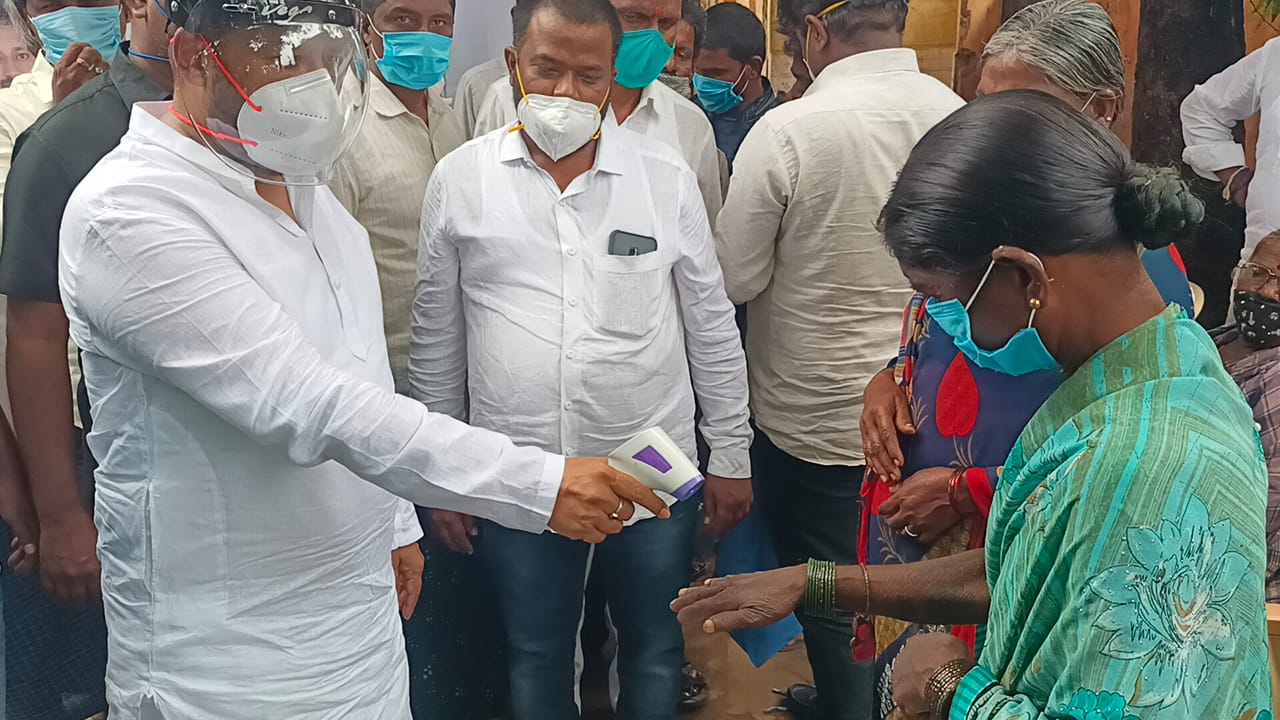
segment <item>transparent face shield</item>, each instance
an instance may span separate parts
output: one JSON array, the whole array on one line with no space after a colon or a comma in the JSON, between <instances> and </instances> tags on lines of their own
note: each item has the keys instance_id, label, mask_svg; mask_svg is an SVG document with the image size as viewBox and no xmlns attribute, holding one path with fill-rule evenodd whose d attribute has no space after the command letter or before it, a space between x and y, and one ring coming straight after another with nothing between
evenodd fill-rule
<instances>
[{"instance_id":1,"label":"transparent face shield","mask_svg":"<svg viewBox=\"0 0 1280 720\"><path fill-rule=\"evenodd\" d=\"M175 98L173 115L194 130L204 144L234 170L262 183L307 186L327 184L337 161L356 138L367 103L367 58L359 32L364 16L357 8L340 0L316 2L304 0L200 0L183 27L198 47L197 65L205 76L202 108Z\"/></svg>"}]
</instances>

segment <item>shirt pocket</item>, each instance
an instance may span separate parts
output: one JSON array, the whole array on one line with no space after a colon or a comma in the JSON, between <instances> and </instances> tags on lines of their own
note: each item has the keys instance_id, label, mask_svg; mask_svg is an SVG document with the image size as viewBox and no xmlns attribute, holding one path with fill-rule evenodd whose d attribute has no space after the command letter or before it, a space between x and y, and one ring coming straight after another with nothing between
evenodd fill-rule
<instances>
[{"instance_id":1,"label":"shirt pocket","mask_svg":"<svg viewBox=\"0 0 1280 720\"><path fill-rule=\"evenodd\" d=\"M596 255L593 260L593 297L589 311L597 328L603 332L625 336L642 337L652 332L659 325L657 307L670 270L658 251L636 256Z\"/></svg>"}]
</instances>

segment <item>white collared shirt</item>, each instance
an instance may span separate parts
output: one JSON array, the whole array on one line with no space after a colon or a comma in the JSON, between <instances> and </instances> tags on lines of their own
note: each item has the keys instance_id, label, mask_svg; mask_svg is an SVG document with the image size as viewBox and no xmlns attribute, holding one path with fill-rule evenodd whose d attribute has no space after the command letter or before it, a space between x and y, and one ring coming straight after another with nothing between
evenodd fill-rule
<instances>
[{"instance_id":1,"label":"white collared shirt","mask_svg":"<svg viewBox=\"0 0 1280 720\"><path fill-rule=\"evenodd\" d=\"M1275 39L1196 87L1182 104L1181 115L1185 147L1183 158L1197 173L1210 180L1218 181L1217 171L1246 165L1245 148L1234 139L1233 130L1238 123L1258 113L1261 118L1257 147L1255 172L1246 202L1247 222L1242 259L1248 260L1260 239L1280 228L1280 39Z\"/></svg>"},{"instance_id":2,"label":"white collared shirt","mask_svg":"<svg viewBox=\"0 0 1280 720\"><path fill-rule=\"evenodd\" d=\"M803 97L768 112L750 131L736 157L733 180L717 226L717 246L731 300L748 305L748 352L754 421L778 447L794 457L814 464L856 466L865 463L859 427L864 387L898 349L903 309L912 293L897 264L884 246L876 222L892 185L916 142L936 123L961 106L964 101L942 83L919 71L915 52L906 48L856 54L824 68Z\"/></svg>"},{"instance_id":3,"label":"white collared shirt","mask_svg":"<svg viewBox=\"0 0 1280 720\"><path fill-rule=\"evenodd\" d=\"M694 172L709 220L713 226L724 200L720 169L720 159L712 127L703 110L656 80L641 91L640 102L620 127L657 139L672 147ZM500 128L510 128L516 121L516 108L509 80L503 76L491 86L479 110L473 137L478 137ZM606 114L606 122L618 126L611 107Z\"/></svg>"},{"instance_id":4,"label":"white collared shirt","mask_svg":"<svg viewBox=\"0 0 1280 720\"><path fill-rule=\"evenodd\" d=\"M135 105L127 136L80 184L66 208L60 240L60 284L73 338L84 351L85 377L96 420L89 442L98 461L96 511L109 649L107 688L114 715L133 719L149 699L168 718L273 719L408 718L407 673L389 553L398 501L387 489L424 506L452 508L537 532L546 527L558 490L564 460L466 426L391 391L376 270L366 234L326 188L293 188L289 192L298 223L258 196L253 181L162 121L168 102Z\"/></svg>"},{"instance_id":5,"label":"white collared shirt","mask_svg":"<svg viewBox=\"0 0 1280 720\"><path fill-rule=\"evenodd\" d=\"M730 478L750 477L748 418L745 360L694 176L666 145L612 125L603 129L594 167L561 192L549 175L532 161L522 135L498 129L446 157L430 181L424 208L419 287L414 307L410 368L411 393L436 409L510 436L514 441L572 455L606 455L637 432L658 424L694 458L694 394L703 413L701 428L711 450L709 473ZM614 230L656 239L657 251L632 257L608 253Z\"/></svg>"},{"instance_id":6,"label":"white collared shirt","mask_svg":"<svg viewBox=\"0 0 1280 720\"><path fill-rule=\"evenodd\" d=\"M407 373L410 313L416 279L417 256L422 204L428 179L440 159L464 143L464 136L453 111L437 90L428 90L428 125L411 113L376 75L369 76L369 108L355 142L339 160L329 188L368 233L378 269L384 313L384 328L396 392L408 393Z\"/></svg>"}]
</instances>

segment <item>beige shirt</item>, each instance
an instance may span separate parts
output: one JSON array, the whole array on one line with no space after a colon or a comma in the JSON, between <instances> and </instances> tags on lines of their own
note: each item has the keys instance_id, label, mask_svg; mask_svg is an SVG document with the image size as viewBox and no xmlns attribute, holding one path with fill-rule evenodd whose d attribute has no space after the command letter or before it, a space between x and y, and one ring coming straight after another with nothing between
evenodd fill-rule
<instances>
[{"instance_id":1,"label":"beige shirt","mask_svg":"<svg viewBox=\"0 0 1280 720\"><path fill-rule=\"evenodd\" d=\"M37 56L31 72L15 77L9 88L0 89L0 200L3 199L4 183L9 171L15 142L18 136L32 125L43 113L53 106L52 84L53 80L53 68L41 51Z\"/></svg>"},{"instance_id":2,"label":"beige shirt","mask_svg":"<svg viewBox=\"0 0 1280 720\"><path fill-rule=\"evenodd\" d=\"M379 276L384 314L384 327L396 392L408 393L407 373L411 311L417 275L417 259L423 201L428 180L440 158L464 144L464 134L450 106L436 89L429 90L429 126L408 110L381 81L371 75L368 110L360 134L339 162L330 187L339 200L368 232Z\"/></svg>"},{"instance_id":3,"label":"beige shirt","mask_svg":"<svg viewBox=\"0 0 1280 720\"><path fill-rule=\"evenodd\" d=\"M462 75L453 98L453 106L467 138L475 137L476 120L482 103L490 87L499 81L508 78L508 71L505 58L501 56L471 68Z\"/></svg>"},{"instance_id":4,"label":"beige shirt","mask_svg":"<svg viewBox=\"0 0 1280 720\"><path fill-rule=\"evenodd\" d=\"M803 97L768 112L747 136L735 160L733 181L717 224L717 248L731 301L748 304L748 360L752 411L758 427L782 450L804 461L824 465L863 465L864 458L859 430L863 391L868 380L892 358L898 345L902 311L911 294L897 264L884 247L875 224L893 182L916 142L935 124L964 103L942 83L920 72L914 51L893 48L851 56L824 69Z\"/></svg>"}]
</instances>

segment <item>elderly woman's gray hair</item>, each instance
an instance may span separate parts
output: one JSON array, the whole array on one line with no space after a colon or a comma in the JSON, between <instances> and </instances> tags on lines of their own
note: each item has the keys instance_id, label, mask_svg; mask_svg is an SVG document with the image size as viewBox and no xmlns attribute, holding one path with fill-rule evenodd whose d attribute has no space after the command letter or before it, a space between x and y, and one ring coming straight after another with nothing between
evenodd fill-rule
<instances>
[{"instance_id":1,"label":"elderly woman's gray hair","mask_svg":"<svg viewBox=\"0 0 1280 720\"><path fill-rule=\"evenodd\" d=\"M1083 97L1109 92L1120 98L1125 94L1125 68L1119 37L1110 16L1101 6L1086 0L1043 0L1021 10L1004 23L989 41L983 55L986 60L1016 61L1041 71L1052 84Z\"/></svg>"}]
</instances>

